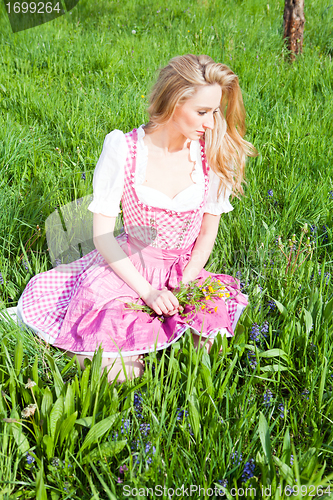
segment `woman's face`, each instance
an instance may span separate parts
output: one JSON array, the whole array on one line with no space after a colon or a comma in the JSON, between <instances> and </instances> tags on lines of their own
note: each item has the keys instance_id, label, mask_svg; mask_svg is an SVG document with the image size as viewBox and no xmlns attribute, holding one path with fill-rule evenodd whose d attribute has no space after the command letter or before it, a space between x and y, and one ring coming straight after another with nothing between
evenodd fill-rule
<instances>
[{"instance_id":1,"label":"woman's face","mask_svg":"<svg viewBox=\"0 0 333 500\"><path fill-rule=\"evenodd\" d=\"M197 90L193 97L189 99L183 104L176 107L172 120L172 123L176 130L190 140L197 140L202 137L206 129L213 129L214 125L214 113L217 112L221 102L222 92L221 88L219 84L214 84L201 87Z\"/></svg>"}]
</instances>

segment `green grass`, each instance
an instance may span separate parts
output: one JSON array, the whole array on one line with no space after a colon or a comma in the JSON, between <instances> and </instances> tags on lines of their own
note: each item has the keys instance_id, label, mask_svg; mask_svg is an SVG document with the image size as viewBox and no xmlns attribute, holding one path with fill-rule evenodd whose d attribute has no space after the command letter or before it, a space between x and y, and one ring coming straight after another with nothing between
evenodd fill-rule
<instances>
[{"instance_id":1,"label":"green grass","mask_svg":"<svg viewBox=\"0 0 333 500\"><path fill-rule=\"evenodd\" d=\"M247 112L248 138L261 154L248 162L244 198L232 201L235 210L222 216L217 241L206 269L240 276L251 303L234 337L224 343L221 357L216 345L209 356L204 349L196 355L188 334L168 350L148 356L144 378L119 386L110 386L100 374L100 352L84 372L60 351L47 347L29 332L22 332L13 324L0 323L1 442L0 463L1 498L73 499L140 498L140 488L167 487L162 496L155 491L150 497L168 498L168 488L221 486L217 481L227 479L226 494L229 499L239 496L232 488L256 487L247 498L270 498L268 486L275 498L284 498L286 484L304 486L292 497L307 498L316 494L317 485L329 484L333 470L332 289L332 231L333 185L332 138L333 106L332 31L333 9L328 0L306 0L304 54L291 66L282 39L283 1L252 0L144 1L82 1L70 13L40 27L13 34L4 14L1 18L0 75L0 202L2 229L0 238L1 306L15 305L31 276L51 268L45 233L45 221L55 208L91 193L93 172L106 134L115 128L128 131L146 121L147 92L154 80L156 70L177 54L205 53L228 65L238 74ZM297 246L306 222L314 251L301 266L286 273L287 262L276 242L280 235L289 256L288 239L296 234ZM242 477L245 465L252 458L255 463L254 476L245 484ZM268 331L259 343L253 340L254 322ZM21 411L30 404L38 404L34 416L21 420ZM273 395L269 406L264 403L268 389ZM37 384L31 389L24 388L29 378ZM134 404L138 393L142 393L142 404ZM129 469L122 474L118 469L125 464ZM26 452L35 459L29 466ZM180 408L188 412L178 419ZM215 498L207 492L199 498ZM124 485L133 489L128 497Z\"/></svg>"}]
</instances>

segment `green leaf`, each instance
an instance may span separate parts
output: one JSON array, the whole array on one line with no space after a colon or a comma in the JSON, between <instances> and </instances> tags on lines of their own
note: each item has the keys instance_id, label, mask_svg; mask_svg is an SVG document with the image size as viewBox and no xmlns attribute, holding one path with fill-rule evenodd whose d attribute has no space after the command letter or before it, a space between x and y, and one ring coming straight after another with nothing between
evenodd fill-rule
<instances>
[{"instance_id":1,"label":"green leaf","mask_svg":"<svg viewBox=\"0 0 333 500\"><path fill-rule=\"evenodd\" d=\"M287 354L283 350L278 348L273 348L275 349L272 349L265 351L259 353L259 357L266 358L278 357L279 356L286 360L287 361L289 361L289 358Z\"/></svg>"},{"instance_id":2,"label":"green leaf","mask_svg":"<svg viewBox=\"0 0 333 500\"><path fill-rule=\"evenodd\" d=\"M87 390L85 400L84 398L82 408L81 415L83 419L90 408L91 396L92 395L90 385Z\"/></svg>"},{"instance_id":3,"label":"green leaf","mask_svg":"<svg viewBox=\"0 0 333 500\"><path fill-rule=\"evenodd\" d=\"M319 389L318 402L318 409L320 412L322 403L324 389L326 380L327 368L327 358L324 356L321 374L321 380Z\"/></svg>"},{"instance_id":4,"label":"green leaf","mask_svg":"<svg viewBox=\"0 0 333 500\"><path fill-rule=\"evenodd\" d=\"M14 364L16 375L17 376L18 376L20 372L22 367L23 355L23 344L21 340L22 339L19 339L15 347L14 354Z\"/></svg>"},{"instance_id":5,"label":"green leaf","mask_svg":"<svg viewBox=\"0 0 333 500\"><path fill-rule=\"evenodd\" d=\"M306 329L306 333L308 336L310 332L313 324L313 321L311 313L305 309L304 310L304 317Z\"/></svg>"},{"instance_id":6,"label":"green leaf","mask_svg":"<svg viewBox=\"0 0 333 500\"><path fill-rule=\"evenodd\" d=\"M74 381L71 381L73 382L67 384L67 389L64 404L64 415L67 416L72 415L75 409L75 394Z\"/></svg>"},{"instance_id":7,"label":"green leaf","mask_svg":"<svg viewBox=\"0 0 333 500\"><path fill-rule=\"evenodd\" d=\"M44 482L44 473L43 460L42 458L40 468L37 473L36 478L36 500L47 500L47 497L46 490Z\"/></svg>"},{"instance_id":8,"label":"green leaf","mask_svg":"<svg viewBox=\"0 0 333 500\"><path fill-rule=\"evenodd\" d=\"M90 366L88 366L84 371L82 376L81 383L81 395L80 397L81 401L81 405L83 405L86 399L86 395L87 393L89 380L90 370ZM89 398L89 402L90 404L90 400Z\"/></svg>"},{"instance_id":9,"label":"green leaf","mask_svg":"<svg viewBox=\"0 0 333 500\"><path fill-rule=\"evenodd\" d=\"M51 437L55 440L56 431L60 426L60 421L62 418L64 406L64 400L63 396L60 396L55 403L50 413L50 431Z\"/></svg>"},{"instance_id":10,"label":"green leaf","mask_svg":"<svg viewBox=\"0 0 333 500\"><path fill-rule=\"evenodd\" d=\"M10 424L11 428L11 431L15 442L21 453L23 454L30 450L30 446L28 440L23 431L22 424L18 422L19 423L12 423ZM18 420L18 416L17 412L12 412L11 417L12 418L17 418Z\"/></svg>"},{"instance_id":11,"label":"green leaf","mask_svg":"<svg viewBox=\"0 0 333 500\"><path fill-rule=\"evenodd\" d=\"M261 412L260 411L259 418L259 435L262 445L264 453L269 465L270 478L272 481L273 468L271 448L271 444L268 425L265 417L263 413Z\"/></svg>"},{"instance_id":12,"label":"green leaf","mask_svg":"<svg viewBox=\"0 0 333 500\"><path fill-rule=\"evenodd\" d=\"M280 313L285 317L286 317L288 313L287 309L283 306L283 304L278 301L279 300L273 299L276 304L277 307Z\"/></svg>"},{"instance_id":13,"label":"green leaf","mask_svg":"<svg viewBox=\"0 0 333 500\"><path fill-rule=\"evenodd\" d=\"M32 367L32 378L34 382L38 385L39 380L38 371L38 355L36 354L34 363Z\"/></svg>"},{"instance_id":14,"label":"green leaf","mask_svg":"<svg viewBox=\"0 0 333 500\"><path fill-rule=\"evenodd\" d=\"M71 431L74 426L75 422L76 421L78 412L77 411L65 419L62 423L60 430L60 446L62 445L64 441Z\"/></svg>"},{"instance_id":15,"label":"green leaf","mask_svg":"<svg viewBox=\"0 0 333 500\"><path fill-rule=\"evenodd\" d=\"M102 349L100 345L98 349L95 353L92 360L91 369L91 374L90 383L92 392L95 393L100 382L102 369L101 367L102 363Z\"/></svg>"},{"instance_id":16,"label":"green leaf","mask_svg":"<svg viewBox=\"0 0 333 500\"><path fill-rule=\"evenodd\" d=\"M295 481L292 469L286 464L279 459L278 457L274 456L273 455L273 459L276 464L277 465L282 476L286 481L289 485L295 484Z\"/></svg>"},{"instance_id":17,"label":"green leaf","mask_svg":"<svg viewBox=\"0 0 333 500\"><path fill-rule=\"evenodd\" d=\"M290 369L288 368L278 364L272 364L274 365L269 365L262 367L260 367L260 371L263 372L277 372L286 371Z\"/></svg>"},{"instance_id":18,"label":"green leaf","mask_svg":"<svg viewBox=\"0 0 333 500\"><path fill-rule=\"evenodd\" d=\"M122 451L126 444L128 440L120 440L122 441L109 442L105 442L100 445L84 456L82 463L84 464L108 457L114 456L116 454Z\"/></svg>"},{"instance_id":19,"label":"green leaf","mask_svg":"<svg viewBox=\"0 0 333 500\"><path fill-rule=\"evenodd\" d=\"M119 412L106 418L94 425L89 431L79 451L79 452L83 452L86 448L97 442L99 438L105 434L108 431L119 416Z\"/></svg>"},{"instance_id":20,"label":"green leaf","mask_svg":"<svg viewBox=\"0 0 333 500\"><path fill-rule=\"evenodd\" d=\"M324 317L327 322L331 317L333 312L333 297L330 301L325 304L324 311Z\"/></svg>"},{"instance_id":21,"label":"green leaf","mask_svg":"<svg viewBox=\"0 0 333 500\"><path fill-rule=\"evenodd\" d=\"M61 372L61 376L65 375L76 362L76 356L73 356L73 357L65 366L62 370Z\"/></svg>"},{"instance_id":22,"label":"green leaf","mask_svg":"<svg viewBox=\"0 0 333 500\"><path fill-rule=\"evenodd\" d=\"M51 460L53 456L54 448L54 442L52 438L48 435L47 434L43 436L43 443L45 452L47 456L48 460Z\"/></svg>"},{"instance_id":23,"label":"green leaf","mask_svg":"<svg viewBox=\"0 0 333 500\"><path fill-rule=\"evenodd\" d=\"M44 391L44 393L41 405L41 416L44 420L45 419L49 416L53 403L53 396L51 390L47 386Z\"/></svg>"},{"instance_id":24,"label":"green leaf","mask_svg":"<svg viewBox=\"0 0 333 500\"><path fill-rule=\"evenodd\" d=\"M192 427L195 439L199 439L200 425L200 411L199 402L197 396L195 392L193 392L189 395L188 399L189 407L189 416L191 427Z\"/></svg>"},{"instance_id":25,"label":"green leaf","mask_svg":"<svg viewBox=\"0 0 333 500\"><path fill-rule=\"evenodd\" d=\"M218 395L218 397L223 397L225 389L228 383L230 377L238 359L238 356L237 351L233 360L229 367L228 371L224 380L222 386L219 390ZM226 338L225 335L224 338Z\"/></svg>"},{"instance_id":26,"label":"green leaf","mask_svg":"<svg viewBox=\"0 0 333 500\"><path fill-rule=\"evenodd\" d=\"M291 451L291 444L290 439L289 428L288 426L284 436L283 446L283 450L282 450L285 461L286 464L290 463Z\"/></svg>"},{"instance_id":27,"label":"green leaf","mask_svg":"<svg viewBox=\"0 0 333 500\"><path fill-rule=\"evenodd\" d=\"M205 387L206 388L209 395L213 397L214 393L214 388L212 379L211 375L211 371L205 365L201 365L199 372L201 376L203 381L204 381ZM207 353L206 349L205 350Z\"/></svg>"},{"instance_id":28,"label":"green leaf","mask_svg":"<svg viewBox=\"0 0 333 500\"><path fill-rule=\"evenodd\" d=\"M57 365L55 362L54 358L47 352L45 352L45 355L48 360L52 373L53 377L56 396L59 397L64 387L64 383Z\"/></svg>"},{"instance_id":29,"label":"green leaf","mask_svg":"<svg viewBox=\"0 0 333 500\"><path fill-rule=\"evenodd\" d=\"M91 416L87 417L85 417L77 420L75 423L76 424L86 427L90 428L93 421L93 417Z\"/></svg>"}]
</instances>

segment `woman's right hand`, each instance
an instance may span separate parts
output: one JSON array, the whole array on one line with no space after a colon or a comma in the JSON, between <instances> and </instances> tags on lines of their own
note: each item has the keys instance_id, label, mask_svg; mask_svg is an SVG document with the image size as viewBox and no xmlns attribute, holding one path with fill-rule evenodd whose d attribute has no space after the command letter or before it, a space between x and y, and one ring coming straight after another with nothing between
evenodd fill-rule
<instances>
[{"instance_id":1,"label":"woman's right hand","mask_svg":"<svg viewBox=\"0 0 333 500\"><path fill-rule=\"evenodd\" d=\"M151 308L159 315L167 315L171 316L177 313L179 309L179 302L175 295L165 287L161 290L151 288L150 292L145 297L141 297L147 305Z\"/></svg>"}]
</instances>

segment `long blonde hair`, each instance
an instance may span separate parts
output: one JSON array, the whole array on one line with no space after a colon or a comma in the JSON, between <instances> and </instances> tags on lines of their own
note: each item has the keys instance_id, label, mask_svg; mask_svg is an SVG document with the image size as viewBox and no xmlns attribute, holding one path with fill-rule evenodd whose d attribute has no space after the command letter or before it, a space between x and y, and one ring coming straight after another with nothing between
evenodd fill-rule
<instances>
[{"instance_id":1,"label":"long blonde hair","mask_svg":"<svg viewBox=\"0 0 333 500\"><path fill-rule=\"evenodd\" d=\"M245 123L245 110L237 75L226 65L214 62L212 58L206 55L195 56L196 55L189 54L172 58L168 65L160 70L158 78L150 93L148 112L150 121L144 126L145 132L149 134L160 125L165 123L173 116L176 106L184 103L187 99L191 98L200 87L207 85L219 84L222 90L222 97L219 110L214 115L214 130L206 130L205 137L206 154L209 166L220 178L218 193L218 198L223 190L224 195L227 187L231 187L233 195L239 198L238 194L244 194L242 186L245 174L245 162L247 156L257 156L258 152L251 143L243 139L246 130Z\"/></svg>"}]
</instances>

